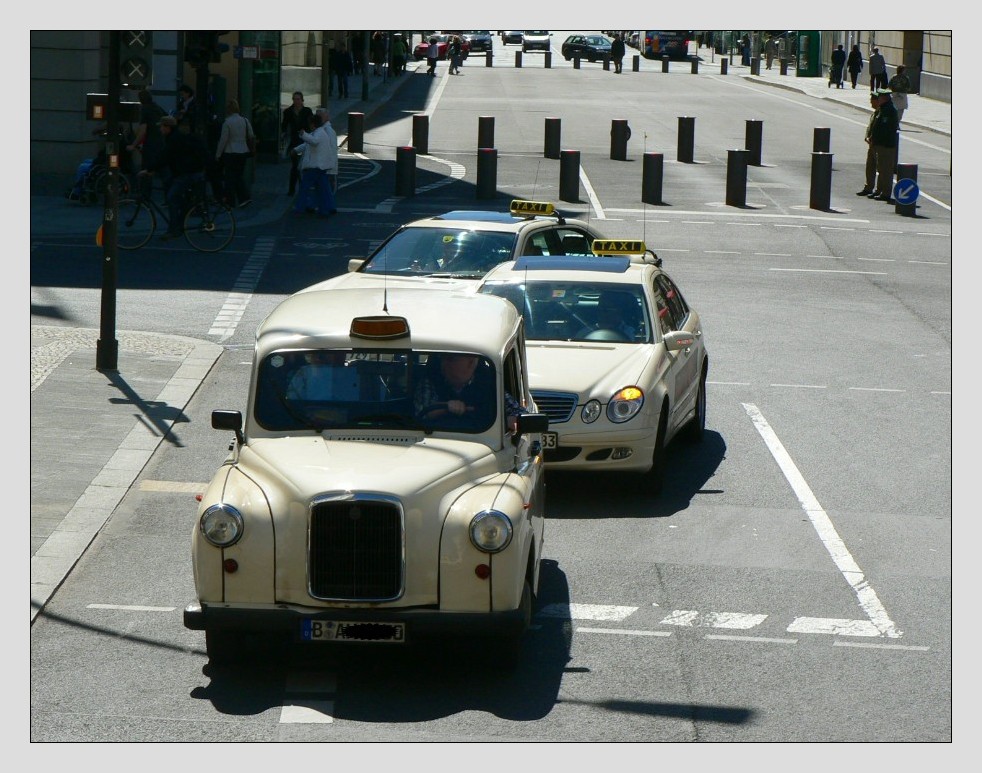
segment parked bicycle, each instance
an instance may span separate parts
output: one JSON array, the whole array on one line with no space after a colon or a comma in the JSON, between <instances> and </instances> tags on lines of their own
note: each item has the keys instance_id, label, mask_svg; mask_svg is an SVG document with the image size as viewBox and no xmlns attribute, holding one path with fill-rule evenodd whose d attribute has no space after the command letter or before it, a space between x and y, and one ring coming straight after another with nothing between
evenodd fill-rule
<instances>
[{"instance_id":1,"label":"parked bicycle","mask_svg":"<svg viewBox=\"0 0 982 773\"><path fill-rule=\"evenodd\" d=\"M194 249L205 252L216 252L225 248L233 239L236 226L233 212L228 206L214 199L208 194L205 180L193 182L188 191L188 206L183 223L183 234ZM170 222L165 209L138 185L133 185L134 196L118 201L117 245L120 249L133 250L143 247L152 237L156 231L158 215L168 226Z\"/></svg>"}]
</instances>

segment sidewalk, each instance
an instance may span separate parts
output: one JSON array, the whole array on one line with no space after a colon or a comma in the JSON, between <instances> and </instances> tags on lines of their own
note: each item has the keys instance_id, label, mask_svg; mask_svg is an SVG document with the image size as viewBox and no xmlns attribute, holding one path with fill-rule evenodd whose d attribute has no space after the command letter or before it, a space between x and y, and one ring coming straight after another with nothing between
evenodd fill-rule
<instances>
[{"instance_id":1,"label":"sidewalk","mask_svg":"<svg viewBox=\"0 0 982 773\"><path fill-rule=\"evenodd\" d=\"M119 347L117 372L95 370L98 329L31 325L31 618L32 622L85 551L176 422L183 421L185 407L224 349L209 341L143 332L115 331ZM62 194L70 182L62 179L52 182L32 181L30 238L95 235L102 216L101 208L70 201ZM778 63L758 76L750 75L750 68L729 63L727 77L742 78L751 83L790 90L810 98L847 104L869 114L869 87L829 89L826 78L797 78L792 71L781 77ZM286 193L289 170L287 163L256 163L251 206L236 210L236 218L243 227L276 222L293 203ZM361 101L361 81L352 78L352 91L359 97L330 101L333 124L342 142L346 137L348 112L363 112L367 119L413 76L420 63L409 62L406 75L390 79L369 77L369 98ZM951 136L951 104L912 96L902 127L916 127ZM720 74L720 56L701 48L700 74ZM653 70L661 64L644 60L641 69ZM690 64L675 62L672 71Z\"/></svg>"}]
</instances>

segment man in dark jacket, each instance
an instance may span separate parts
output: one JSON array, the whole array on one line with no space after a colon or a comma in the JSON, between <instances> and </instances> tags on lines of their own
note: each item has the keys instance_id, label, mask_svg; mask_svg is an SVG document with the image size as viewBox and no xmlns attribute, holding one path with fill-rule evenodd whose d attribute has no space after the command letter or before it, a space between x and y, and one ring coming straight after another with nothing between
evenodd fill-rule
<instances>
[{"instance_id":1,"label":"man in dark jacket","mask_svg":"<svg viewBox=\"0 0 982 773\"><path fill-rule=\"evenodd\" d=\"M893 180L897 162L898 137L899 125L897 113L891 98L891 92L887 89L882 89L877 92L878 102L878 110L870 131L870 140L876 154L877 184L874 199L891 203Z\"/></svg>"},{"instance_id":2,"label":"man in dark jacket","mask_svg":"<svg viewBox=\"0 0 982 773\"><path fill-rule=\"evenodd\" d=\"M842 44L839 44L835 50L831 53L831 61L829 87L835 84L837 88L843 88L843 75L847 57Z\"/></svg>"},{"instance_id":3,"label":"man in dark jacket","mask_svg":"<svg viewBox=\"0 0 982 773\"><path fill-rule=\"evenodd\" d=\"M625 44L620 33L614 35L614 38L611 44L611 57L615 66L615 74L622 74L622 63L625 52Z\"/></svg>"},{"instance_id":4,"label":"man in dark jacket","mask_svg":"<svg viewBox=\"0 0 982 773\"><path fill-rule=\"evenodd\" d=\"M167 231L161 238L165 240L180 237L183 233L183 221L187 210L190 188L197 183L204 185L204 174L209 157L204 143L199 135L177 131L178 121L172 116L165 116L159 120L159 126L164 139L163 151L153 164L139 173L143 176L168 168L171 174L166 194L169 222Z\"/></svg>"}]
</instances>

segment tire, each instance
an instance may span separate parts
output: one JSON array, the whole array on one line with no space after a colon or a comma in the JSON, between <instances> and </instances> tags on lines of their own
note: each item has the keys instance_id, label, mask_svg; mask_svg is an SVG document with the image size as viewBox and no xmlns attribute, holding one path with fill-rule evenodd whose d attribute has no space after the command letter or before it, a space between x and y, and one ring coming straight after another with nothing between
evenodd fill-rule
<instances>
[{"instance_id":1,"label":"tire","mask_svg":"<svg viewBox=\"0 0 982 773\"><path fill-rule=\"evenodd\" d=\"M661 493L664 484L666 460L665 447L665 440L668 416L667 406L663 406L660 417L657 432L655 445L652 456L652 466L647 474L649 491L656 495Z\"/></svg>"},{"instance_id":2,"label":"tire","mask_svg":"<svg viewBox=\"0 0 982 773\"><path fill-rule=\"evenodd\" d=\"M150 239L156 229L156 218L152 210L140 200L128 198L118 201L117 232L117 245L120 249L134 250L144 246Z\"/></svg>"},{"instance_id":3,"label":"tire","mask_svg":"<svg viewBox=\"0 0 982 773\"><path fill-rule=\"evenodd\" d=\"M690 442L695 443L702 441L705 431L707 402L706 393L706 369L704 368L701 375L696 400L695 414L690 421L686 429L686 437Z\"/></svg>"},{"instance_id":4,"label":"tire","mask_svg":"<svg viewBox=\"0 0 982 773\"><path fill-rule=\"evenodd\" d=\"M184 235L193 248L205 252L216 252L222 250L231 242L235 232L235 222L233 213L229 207L218 202L209 200L196 203L188 211L184 220Z\"/></svg>"}]
</instances>

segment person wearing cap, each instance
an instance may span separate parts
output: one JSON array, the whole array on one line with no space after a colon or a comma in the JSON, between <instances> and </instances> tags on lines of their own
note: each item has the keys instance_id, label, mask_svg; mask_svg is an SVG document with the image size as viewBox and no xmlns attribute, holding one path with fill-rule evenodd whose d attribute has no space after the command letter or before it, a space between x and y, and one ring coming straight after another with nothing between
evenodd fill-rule
<instances>
[{"instance_id":1,"label":"person wearing cap","mask_svg":"<svg viewBox=\"0 0 982 773\"><path fill-rule=\"evenodd\" d=\"M876 175L876 151L871 141L871 131L878 112L879 100L877 93L875 91L870 94L870 100L872 111L865 133L865 141L867 145L867 151L865 167L865 183L863 188L855 195L872 197L876 195L875 191Z\"/></svg>"},{"instance_id":2,"label":"person wearing cap","mask_svg":"<svg viewBox=\"0 0 982 773\"><path fill-rule=\"evenodd\" d=\"M204 142L199 135L177 131L178 121L174 116L166 115L159 120L158 125L164 140L164 148L156 161L140 171L139 176L149 176L166 170L170 172L170 179L166 189L166 199L168 206L168 230L161 238L167 240L183 235L183 223L188 204L188 195L191 187L199 183L203 185L205 178L204 174L209 158Z\"/></svg>"},{"instance_id":3,"label":"person wearing cap","mask_svg":"<svg viewBox=\"0 0 982 773\"><path fill-rule=\"evenodd\" d=\"M870 140L876 154L877 184L874 199L891 203L894 172L896 168L899 124L896 109L893 104L890 89L881 89L876 92L878 100L878 109L870 130Z\"/></svg>"}]
</instances>

